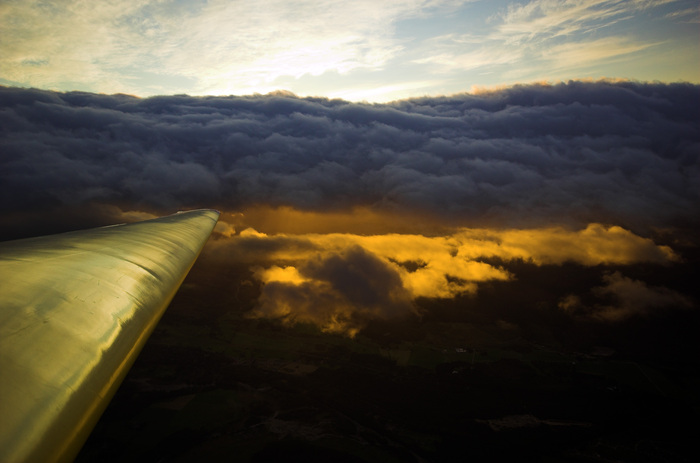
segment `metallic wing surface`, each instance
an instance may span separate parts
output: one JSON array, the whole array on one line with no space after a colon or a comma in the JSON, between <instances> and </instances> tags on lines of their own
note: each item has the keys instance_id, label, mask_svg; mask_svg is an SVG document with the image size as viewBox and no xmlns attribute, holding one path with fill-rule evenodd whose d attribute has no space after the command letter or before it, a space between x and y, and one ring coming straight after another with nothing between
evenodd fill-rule
<instances>
[{"instance_id":1,"label":"metallic wing surface","mask_svg":"<svg viewBox=\"0 0 700 463\"><path fill-rule=\"evenodd\" d=\"M141 222L0 243L0 462L43 461L71 461L77 454L199 254L218 220L218 212L211 210L197 210Z\"/></svg>"}]
</instances>

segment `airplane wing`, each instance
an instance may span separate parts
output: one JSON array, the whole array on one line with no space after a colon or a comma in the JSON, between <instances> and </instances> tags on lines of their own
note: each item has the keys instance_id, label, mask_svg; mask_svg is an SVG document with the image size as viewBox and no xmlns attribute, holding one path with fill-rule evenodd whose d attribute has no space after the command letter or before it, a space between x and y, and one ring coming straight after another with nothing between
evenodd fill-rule
<instances>
[{"instance_id":1,"label":"airplane wing","mask_svg":"<svg viewBox=\"0 0 700 463\"><path fill-rule=\"evenodd\" d=\"M141 222L0 243L0 462L43 461L70 461L74 459L204 246L218 219L219 213L212 210L197 210Z\"/></svg>"}]
</instances>

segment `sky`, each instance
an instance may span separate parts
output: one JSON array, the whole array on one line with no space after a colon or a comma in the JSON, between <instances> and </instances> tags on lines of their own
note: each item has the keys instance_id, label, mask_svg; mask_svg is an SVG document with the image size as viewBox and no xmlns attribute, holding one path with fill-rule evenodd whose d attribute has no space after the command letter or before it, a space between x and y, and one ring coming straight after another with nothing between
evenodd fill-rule
<instances>
[{"instance_id":1,"label":"sky","mask_svg":"<svg viewBox=\"0 0 700 463\"><path fill-rule=\"evenodd\" d=\"M215 357L253 342L235 355L257 364L258 343L268 353L290 332L318 362L319 345L307 332L329 341L332 357L339 338L364 352L364 342L407 353L472 348L480 362L567 351L578 360L602 351L634 366L655 385L658 377L684 392L697 378L697 327L700 322L700 23L699 0L0 0L0 242L138 221L198 208L217 209L220 219L174 303L176 323L160 334L182 333L183 348L210 332L243 335L216 348ZM635 405L614 392L621 411ZM264 393L275 411L279 395ZM672 392L673 407L688 405ZM498 354L482 358L481 346ZM577 376L562 372L561 384ZM186 363L197 363L198 347ZM241 344L248 329L257 334ZM638 436L626 443L640 449ZM588 449L598 455L598 438Z\"/></svg>"},{"instance_id":2,"label":"sky","mask_svg":"<svg viewBox=\"0 0 700 463\"><path fill-rule=\"evenodd\" d=\"M421 0L266 0L262 1L116 0L112 2L19 0L0 1L0 81L1 85L66 91L75 90L109 94L124 93L142 97L175 94L202 95L247 95L282 90L301 96L319 96L356 101L383 102L411 97L445 95L520 83L609 78L671 82L700 83L700 6L696 0L535 0L531 1Z\"/></svg>"}]
</instances>

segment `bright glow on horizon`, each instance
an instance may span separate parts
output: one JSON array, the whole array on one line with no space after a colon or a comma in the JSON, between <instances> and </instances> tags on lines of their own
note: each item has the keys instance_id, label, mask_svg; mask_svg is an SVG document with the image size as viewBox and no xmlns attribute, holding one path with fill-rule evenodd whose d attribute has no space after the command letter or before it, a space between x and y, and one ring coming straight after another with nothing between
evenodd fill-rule
<instances>
[{"instance_id":1,"label":"bright glow on horizon","mask_svg":"<svg viewBox=\"0 0 700 463\"><path fill-rule=\"evenodd\" d=\"M695 0L633 1L608 0L530 1L423 0L342 2L338 0L268 0L263 2L193 1L120 1L96 4L75 0L51 6L39 1L4 3L0 8L0 84L66 91L71 90L148 96L157 94L238 95L286 90L301 96L322 96L379 102L425 95L461 93L474 86L510 85L521 82L607 77L649 81L679 81L700 82L700 53L697 38L700 27L700 7Z\"/></svg>"}]
</instances>

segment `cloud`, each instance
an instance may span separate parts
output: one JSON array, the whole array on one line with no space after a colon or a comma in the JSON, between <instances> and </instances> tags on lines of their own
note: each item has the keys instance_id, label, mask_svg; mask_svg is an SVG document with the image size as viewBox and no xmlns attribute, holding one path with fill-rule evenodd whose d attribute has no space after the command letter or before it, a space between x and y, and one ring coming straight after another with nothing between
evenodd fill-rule
<instances>
[{"instance_id":1,"label":"cloud","mask_svg":"<svg viewBox=\"0 0 700 463\"><path fill-rule=\"evenodd\" d=\"M499 15L502 21L498 27L498 32L510 41L519 43L539 36L554 37L571 35L580 31L590 31L609 27L620 21L625 19L637 11L659 6L666 3L672 3L676 0L649 1L645 0L622 1L612 0L576 0L565 2L561 2L549 0L535 0L523 4L513 3Z\"/></svg>"},{"instance_id":2,"label":"cloud","mask_svg":"<svg viewBox=\"0 0 700 463\"><path fill-rule=\"evenodd\" d=\"M252 317L278 319L289 324L303 322L316 324L326 331L354 335L372 319L397 319L417 312L412 302L420 298L453 298L459 295L475 294L481 284L493 281L506 281L519 277L492 261L497 258L507 268L512 261L523 261L539 265L558 265L569 262L587 266L608 265L630 265L638 263L670 264L678 258L671 250L619 228L593 224L583 230L543 229L513 230L462 229L445 236L427 236L412 234L359 235L343 233L313 234L266 234L247 228L231 239L215 241L205 251L207 258L251 266L254 278L263 283L262 293ZM561 302L560 307L572 313L578 312L581 305L579 298L573 296Z\"/></svg>"},{"instance_id":3,"label":"cloud","mask_svg":"<svg viewBox=\"0 0 700 463\"><path fill-rule=\"evenodd\" d=\"M129 221L190 208L211 207L223 210L222 220L205 252L208 259L221 259L254 268L254 277L265 284L253 316L276 318L288 323L314 323L327 331L353 335L371 320L397 318L416 313L415 299L475 294L483 284L518 279L507 264L523 261L538 265L595 265L670 264L680 259L674 251L647 238L657 228L697 230L700 213L700 85L574 80L563 84L522 85L447 97L427 97L374 105L319 98L300 98L285 92L244 97L159 96L150 98L0 87L0 233L6 239ZM610 319L671 304L683 305L681 295L613 274L597 291L562 300L561 307Z\"/></svg>"},{"instance_id":4,"label":"cloud","mask_svg":"<svg viewBox=\"0 0 700 463\"><path fill-rule=\"evenodd\" d=\"M234 235L236 231L233 225L225 221L220 219L217 223L213 231L214 234L217 234L223 237L229 238Z\"/></svg>"},{"instance_id":5,"label":"cloud","mask_svg":"<svg viewBox=\"0 0 700 463\"><path fill-rule=\"evenodd\" d=\"M210 97L166 96L140 99L123 95L99 95L79 92L63 93L0 87L0 117L1 127L0 212L5 215L39 207L52 210L98 203L150 212L206 206L232 212L263 205L311 211L346 211L362 207L376 212L425 214L451 225L471 226L538 227L545 223L580 227L592 222L616 224L633 230L698 222L700 198L700 134L698 130L700 86L681 84L647 84L601 81L546 85L517 86L482 94L419 98L379 106L316 98L299 98L286 94L244 97Z\"/></svg>"},{"instance_id":6,"label":"cloud","mask_svg":"<svg viewBox=\"0 0 700 463\"><path fill-rule=\"evenodd\" d=\"M681 23L700 23L700 5L697 4L685 9L675 10L670 12L666 14L666 17L674 19L679 19Z\"/></svg>"},{"instance_id":7,"label":"cloud","mask_svg":"<svg viewBox=\"0 0 700 463\"><path fill-rule=\"evenodd\" d=\"M667 11L690 5L688 1L678 0L657 1L579 0L565 1L534 0L526 2L513 2L488 18L486 28L473 28L467 33L452 31L426 39L413 59L414 64L432 65L433 74L444 75L458 72L484 83L486 78L495 83L550 79L566 79L572 76L646 76L677 80L681 74L670 77L658 72L665 55L677 53L679 48L689 46L690 42L680 38L682 22L688 19L686 15L666 15ZM653 33L660 25L660 21L647 19L652 10L654 15L674 23L674 33L661 36ZM685 78L695 80L692 74L685 74Z\"/></svg>"},{"instance_id":8,"label":"cloud","mask_svg":"<svg viewBox=\"0 0 700 463\"><path fill-rule=\"evenodd\" d=\"M357 245L337 253L319 254L301 263L298 268L273 266L267 269L257 268L255 274L264 283L257 307L248 315L254 318L275 318L288 324L301 323L312 323L317 325L325 332L340 333L353 337L369 320L399 318L415 312L411 299L397 272L385 262Z\"/></svg>"},{"instance_id":9,"label":"cloud","mask_svg":"<svg viewBox=\"0 0 700 463\"><path fill-rule=\"evenodd\" d=\"M481 257L496 257L507 260L520 259L538 264L552 264L559 265L568 261L589 266L605 264L627 265L640 262L651 262L659 264L666 264L680 260L669 246L658 246L652 240L640 237L629 231L617 226L606 227L600 224L589 224L584 230L574 231L559 228L500 230L464 230L452 238L460 242L459 254L464 257L476 258Z\"/></svg>"},{"instance_id":10,"label":"cloud","mask_svg":"<svg viewBox=\"0 0 700 463\"><path fill-rule=\"evenodd\" d=\"M291 263L306 260L316 253L340 252L351 247L360 247L394 265L404 279L406 288L420 287L417 282L434 274L443 279L448 275L461 280L474 282L509 278L507 273L482 261L495 258L505 261L520 260L538 265L559 265L569 262L587 266L606 265L630 265L643 262L666 265L676 262L680 259L668 246L658 245L649 239L640 237L619 227L605 227L598 224L591 224L584 229L575 231L558 228L526 229L459 229L442 236L427 236L416 234L399 234L361 235L348 233L267 234L248 228L230 239L219 242L210 252L221 258L250 263L268 262ZM461 289L455 282L452 291L440 292L441 285L434 281L426 286L426 293L414 288L414 296L450 297Z\"/></svg>"},{"instance_id":11,"label":"cloud","mask_svg":"<svg viewBox=\"0 0 700 463\"><path fill-rule=\"evenodd\" d=\"M593 63L614 59L619 59L654 46L659 43L634 43L625 38L617 37L607 37L600 39L555 45L544 50L540 53L540 57L550 63L550 68L558 71L565 70L573 70L588 67Z\"/></svg>"},{"instance_id":12,"label":"cloud","mask_svg":"<svg viewBox=\"0 0 700 463\"><path fill-rule=\"evenodd\" d=\"M618 322L634 316L646 316L658 311L671 308L676 308L686 309L694 306L692 301L684 295L670 289L659 286L649 286L645 282L626 277L619 272L615 272L604 275L603 279L605 284L592 289L591 293L600 300L609 300L609 302L601 302L588 306L583 303L580 297L573 295L568 295L560 301L559 306L562 310L578 316L583 316L609 322Z\"/></svg>"},{"instance_id":13,"label":"cloud","mask_svg":"<svg viewBox=\"0 0 700 463\"><path fill-rule=\"evenodd\" d=\"M31 0L3 5L0 15L3 28L0 61L4 79L29 85L54 88L70 88L77 82L94 91L115 91L160 94L167 88L189 88L192 92L202 94L248 93L273 90L275 79L285 76L296 78L306 74L317 75L330 71L344 73L356 69L381 67L403 47L393 34L394 24L401 19L418 17L452 2L417 0L394 2L319 0L266 0L253 3L222 1L159 2L122 0L98 5L78 0L62 2L59 6Z\"/></svg>"},{"instance_id":14,"label":"cloud","mask_svg":"<svg viewBox=\"0 0 700 463\"><path fill-rule=\"evenodd\" d=\"M262 0L253 3L222 0L161 1L121 0L97 4L76 0L47 3L37 0L4 3L0 9L0 83L62 90L79 89L97 92L123 92L144 96L186 92L199 95L253 94L288 89L301 94L387 101L393 98L459 91L475 83L483 85L588 76L626 76L648 79L697 81L697 70L685 62L695 58L696 31L688 25L698 8L692 0L648 1L591 0L504 2L477 2L470 0L341 1L337 0Z\"/></svg>"}]
</instances>

